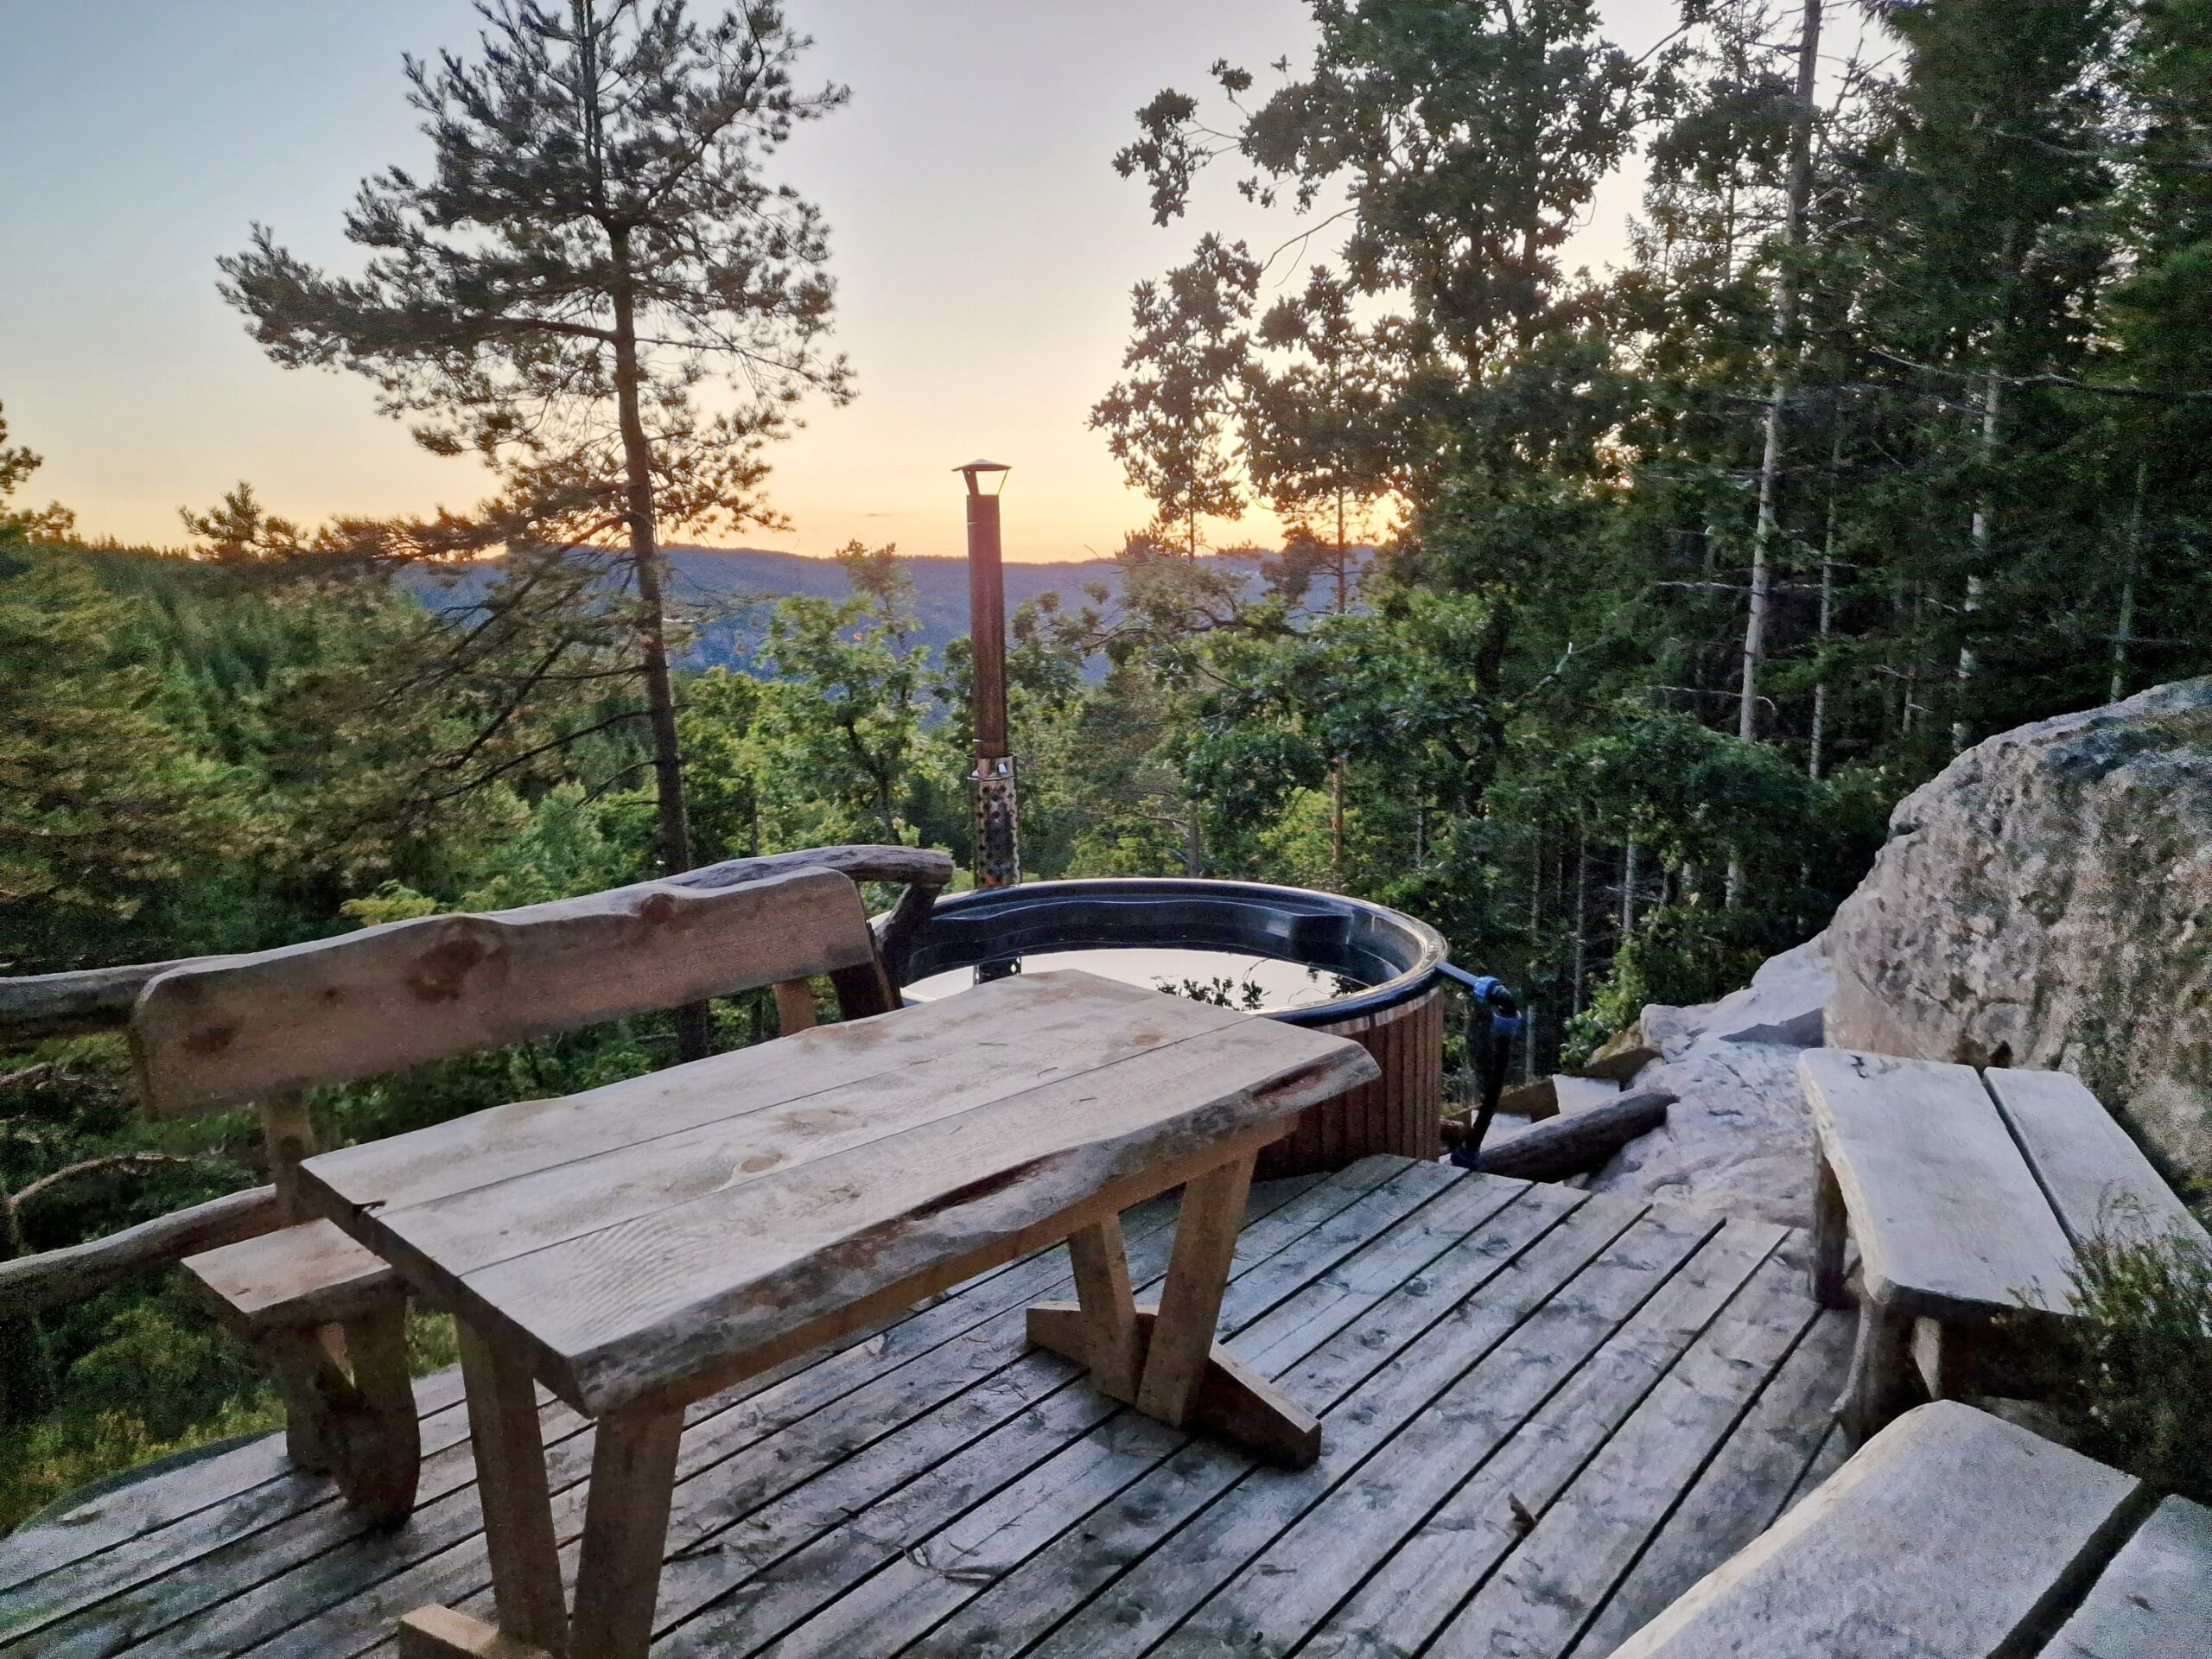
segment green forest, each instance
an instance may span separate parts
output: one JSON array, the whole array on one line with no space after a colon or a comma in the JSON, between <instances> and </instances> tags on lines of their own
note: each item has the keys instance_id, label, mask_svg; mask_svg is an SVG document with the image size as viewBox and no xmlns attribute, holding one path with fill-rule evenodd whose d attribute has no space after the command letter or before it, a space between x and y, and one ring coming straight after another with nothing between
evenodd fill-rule
<instances>
[{"instance_id":1,"label":"green forest","mask_svg":"<svg viewBox=\"0 0 2212 1659\"><path fill-rule=\"evenodd\" d=\"M1025 875L1201 874L1346 891L1421 916L1527 1003L1535 1071L1585 1054L1648 1003L1706 1001L1819 928L1868 867L1895 802L1983 736L2212 667L2212 0L1682 0L1678 29L1640 57L1610 43L1590 0L1307 0L1318 42L1300 61L1186 63L1162 40L1160 91L1108 156L1187 259L1135 288L1124 362L1102 375L1090 424L1154 510L1127 534L1117 592L1025 604L1009 625ZM372 177L343 225L357 267L322 272L258 226L211 276L276 365L342 370L433 452L486 462L499 487L473 512L300 525L265 512L250 484L185 512L176 547L95 545L35 488L40 457L0 432L0 961L10 976L260 948L430 911L517 906L749 855L851 841L971 849L965 642L929 652L892 548L841 550L850 596L769 601L755 674L686 668L685 641L713 619L664 584L665 550L774 524L772 446L804 404L827 423L855 386L827 338L836 305L824 211L779 184L777 149L844 101L776 5L733 10L494 5L484 47L410 67L431 163ZM90 1478L280 1420L256 1365L156 1277L0 1325L0 1527ZM154 1126L133 1112L120 1043L86 1036L0 1055L0 1256L61 1247L264 1179L251 1115ZM326 1134L342 1141L629 1074L772 1030L744 1000L696 1022L638 1020L320 1098ZM1602 181L1640 155L1646 181L1625 264L1586 271L1564 253ZM1255 503L1294 527L1250 579L1211 560ZM1265 245L1192 223L1217 178L1281 222ZM441 1332L422 1323L419 1363L450 1363Z\"/></svg>"}]
</instances>

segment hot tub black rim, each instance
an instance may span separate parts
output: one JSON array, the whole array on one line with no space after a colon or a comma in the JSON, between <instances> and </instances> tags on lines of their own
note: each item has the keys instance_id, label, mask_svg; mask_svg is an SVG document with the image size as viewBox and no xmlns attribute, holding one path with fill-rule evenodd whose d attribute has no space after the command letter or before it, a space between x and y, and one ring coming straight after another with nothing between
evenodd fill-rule
<instances>
[{"instance_id":1,"label":"hot tub black rim","mask_svg":"<svg viewBox=\"0 0 2212 1659\"><path fill-rule=\"evenodd\" d=\"M1074 899L1175 899L1259 903L1310 915L1364 918L1383 932L1404 935L1413 959L1395 975L1354 993L1308 1007L1266 1011L1266 1017L1303 1027L1330 1027L1393 1010L1425 995L1445 978L1471 985L1474 978L1448 963L1448 945L1438 930L1407 913L1353 896L1285 886L1222 879L1181 877L1120 877L1043 881L940 896L908 947L901 985L994 958L985 956L931 963L927 950L930 931L939 918L958 918L963 912L1045 906ZM1330 971L1326 965L1246 940L1229 949ZM1226 948L1213 941L1143 940L1150 948ZM1058 949L1123 948L1128 941L1061 946Z\"/></svg>"}]
</instances>

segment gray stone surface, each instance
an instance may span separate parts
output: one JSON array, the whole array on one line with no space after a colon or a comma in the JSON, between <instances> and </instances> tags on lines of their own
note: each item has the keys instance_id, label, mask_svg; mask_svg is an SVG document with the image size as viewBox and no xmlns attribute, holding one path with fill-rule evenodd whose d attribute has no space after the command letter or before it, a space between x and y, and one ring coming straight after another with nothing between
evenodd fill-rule
<instances>
[{"instance_id":1,"label":"gray stone surface","mask_svg":"<svg viewBox=\"0 0 2212 1659\"><path fill-rule=\"evenodd\" d=\"M2123 1107L2154 1142L2200 1180L2212 1180L2212 677L2159 687L2116 704L2037 723L1986 740L1898 805L1874 870L1840 909L1826 937L1836 987L1825 1013L1830 1045L1947 1060L2073 1071L2110 1107Z\"/></svg>"},{"instance_id":2,"label":"gray stone surface","mask_svg":"<svg viewBox=\"0 0 2212 1659\"><path fill-rule=\"evenodd\" d=\"M1713 1004L1686 1008L1649 1004L1639 1021L1644 1041L1661 1050L1662 1058L1643 1068L1628 1088L1664 1090L1679 1096L1664 1126L1629 1144L1590 1179L1592 1190L1700 1205L1800 1228L1811 1223L1812 1162L1810 1121L1798 1086L1795 1064L1809 1033L1816 1044L1820 1017L1834 984L1818 938L1763 963L1751 984Z\"/></svg>"}]
</instances>

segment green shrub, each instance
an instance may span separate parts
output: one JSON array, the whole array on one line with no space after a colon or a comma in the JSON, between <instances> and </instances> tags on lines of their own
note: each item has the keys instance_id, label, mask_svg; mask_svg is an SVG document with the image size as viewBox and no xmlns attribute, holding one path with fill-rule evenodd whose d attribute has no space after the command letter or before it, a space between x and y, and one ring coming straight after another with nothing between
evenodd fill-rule
<instances>
[{"instance_id":1,"label":"green shrub","mask_svg":"<svg viewBox=\"0 0 2212 1659\"><path fill-rule=\"evenodd\" d=\"M2098 1236L2082 1244L2069 1299L2079 1318L2070 1332L2075 1347L2063 1402L2085 1453L2137 1474L2158 1488L2212 1503L2212 1249L2178 1230L2154 1239L2144 1227L2119 1227L2109 1219Z\"/></svg>"},{"instance_id":2,"label":"green shrub","mask_svg":"<svg viewBox=\"0 0 2212 1659\"><path fill-rule=\"evenodd\" d=\"M1570 1022L1560 1060L1568 1067L1582 1063L1615 1033L1637 1021L1645 1003L1692 1006L1713 1001L1746 984L1768 956L1793 942L1777 935L1770 919L1758 913L1692 905L1671 906L1653 911L1618 950L1608 975L1598 986L1589 1005Z\"/></svg>"}]
</instances>

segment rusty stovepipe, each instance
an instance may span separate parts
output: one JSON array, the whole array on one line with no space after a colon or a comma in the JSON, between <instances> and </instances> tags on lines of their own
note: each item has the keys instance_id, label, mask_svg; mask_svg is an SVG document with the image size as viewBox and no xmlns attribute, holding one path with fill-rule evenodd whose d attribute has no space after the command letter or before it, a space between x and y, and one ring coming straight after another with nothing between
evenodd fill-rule
<instances>
[{"instance_id":1,"label":"rusty stovepipe","mask_svg":"<svg viewBox=\"0 0 2212 1659\"><path fill-rule=\"evenodd\" d=\"M1007 739L1005 615L999 497L996 492L986 493L980 480L989 475L1002 486L1007 465L979 460L957 467L967 481L967 534L970 590L972 671L971 721L974 729L976 844L975 881L978 887L1009 887L1020 880L1014 764Z\"/></svg>"}]
</instances>

